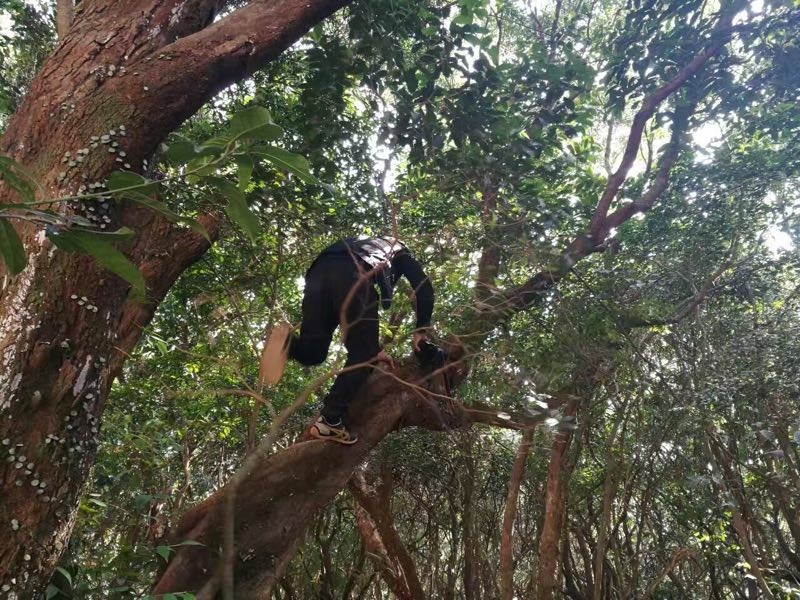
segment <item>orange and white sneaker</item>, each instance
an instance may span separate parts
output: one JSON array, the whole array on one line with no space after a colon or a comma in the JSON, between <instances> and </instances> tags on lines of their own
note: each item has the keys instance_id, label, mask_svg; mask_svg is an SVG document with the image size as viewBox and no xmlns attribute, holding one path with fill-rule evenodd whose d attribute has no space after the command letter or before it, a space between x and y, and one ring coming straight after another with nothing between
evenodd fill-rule
<instances>
[{"instance_id":1,"label":"orange and white sneaker","mask_svg":"<svg viewBox=\"0 0 800 600\"><path fill-rule=\"evenodd\" d=\"M351 431L348 431L341 418L334 422L328 421L324 416L320 416L318 420L312 426L310 432L311 437L328 440L347 445L355 444L358 440L358 435Z\"/></svg>"},{"instance_id":2,"label":"orange and white sneaker","mask_svg":"<svg viewBox=\"0 0 800 600\"><path fill-rule=\"evenodd\" d=\"M279 382L283 374L288 359L289 349L289 344L291 339L292 327L288 322L281 322L271 330L268 336L263 349L260 361L259 376L259 383L264 384L274 385Z\"/></svg>"}]
</instances>

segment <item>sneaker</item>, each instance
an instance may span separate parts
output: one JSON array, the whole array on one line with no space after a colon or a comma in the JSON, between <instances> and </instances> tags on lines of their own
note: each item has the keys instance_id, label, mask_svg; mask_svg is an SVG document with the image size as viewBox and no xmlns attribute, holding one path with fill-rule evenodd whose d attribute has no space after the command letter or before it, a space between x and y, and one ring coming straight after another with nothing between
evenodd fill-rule
<instances>
[{"instance_id":1,"label":"sneaker","mask_svg":"<svg viewBox=\"0 0 800 600\"><path fill-rule=\"evenodd\" d=\"M283 374L288 359L289 349L289 343L291 338L292 326L286 322L282 322L271 330L266 341L260 360L259 381L262 385L265 384L274 385L279 382Z\"/></svg>"},{"instance_id":2,"label":"sneaker","mask_svg":"<svg viewBox=\"0 0 800 600\"><path fill-rule=\"evenodd\" d=\"M310 433L311 437L328 440L347 445L355 444L358 440L358 436L353 432L347 430L341 418L335 422L331 422L321 415L311 428Z\"/></svg>"}]
</instances>

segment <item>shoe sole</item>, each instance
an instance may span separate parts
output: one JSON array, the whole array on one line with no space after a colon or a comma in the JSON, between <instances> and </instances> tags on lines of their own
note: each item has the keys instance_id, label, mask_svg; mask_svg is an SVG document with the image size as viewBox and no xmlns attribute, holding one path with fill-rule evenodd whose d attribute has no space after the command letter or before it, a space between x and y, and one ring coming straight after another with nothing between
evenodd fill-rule
<instances>
[{"instance_id":1,"label":"shoe sole","mask_svg":"<svg viewBox=\"0 0 800 600\"><path fill-rule=\"evenodd\" d=\"M274 385L278 383L283 375L288 358L288 341L290 337L292 329L291 325L287 323L281 323L272 329L267 339L260 359L259 378L259 382L263 385Z\"/></svg>"},{"instance_id":2,"label":"shoe sole","mask_svg":"<svg viewBox=\"0 0 800 600\"><path fill-rule=\"evenodd\" d=\"M345 440L344 438L337 436L324 436L320 434L318 429L313 425L309 433L311 437L317 439L330 441L344 445L352 445L358 442L358 438Z\"/></svg>"}]
</instances>

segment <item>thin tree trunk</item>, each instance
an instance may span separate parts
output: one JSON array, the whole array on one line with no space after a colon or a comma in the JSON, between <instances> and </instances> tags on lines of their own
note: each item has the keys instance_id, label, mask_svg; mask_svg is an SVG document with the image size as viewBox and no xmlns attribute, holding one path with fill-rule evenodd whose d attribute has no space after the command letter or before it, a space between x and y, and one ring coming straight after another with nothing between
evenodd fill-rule
<instances>
[{"instance_id":1,"label":"thin tree trunk","mask_svg":"<svg viewBox=\"0 0 800 600\"><path fill-rule=\"evenodd\" d=\"M603 587L605 579L603 573L605 563L609 529L613 504L616 493L616 482L618 466L616 457L614 455L614 448L617 442L617 435L622 424L626 417L628 402L625 401L620 410L620 414L615 422L607 442L605 457L605 464L606 470L603 488L603 498L597 537L597 545L594 564L594 580L595 584L592 595L593 600L600 600L603 596Z\"/></svg>"},{"instance_id":2,"label":"thin tree trunk","mask_svg":"<svg viewBox=\"0 0 800 600\"><path fill-rule=\"evenodd\" d=\"M613 463L607 462L606 467L606 473L604 481L602 506L598 525L597 542L594 560L594 574L593 579L595 583L592 595L592 600L600 600L603 596L604 577L603 568L606 560L607 538L608 530L611 518L611 513L615 492L615 467ZM613 460L610 451L607 455L607 460Z\"/></svg>"},{"instance_id":3,"label":"thin tree trunk","mask_svg":"<svg viewBox=\"0 0 800 600\"><path fill-rule=\"evenodd\" d=\"M465 468L462 479L462 535L464 557L463 580L465 600L475 600L480 598L480 594L477 588L477 580L474 531L474 512L473 508L474 500L475 472L473 452L474 446L474 435L467 431L463 439L462 449Z\"/></svg>"},{"instance_id":4,"label":"thin tree trunk","mask_svg":"<svg viewBox=\"0 0 800 600\"><path fill-rule=\"evenodd\" d=\"M523 433L515 458L512 470L503 517L501 536L499 573L500 577L500 600L512 600L514 595L513 576L513 528L517 513L517 507L519 493L525 470L525 467L532 443L533 429L527 429Z\"/></svg>"},{"instance_id":5,"label":"thin tree trunk","mask_svg":"<svg viewBox=\"0 0 800 600\"><path fill-rule=\"evenodd\" d=\"M740 540L743 555L749 565L749 569L758 587L760 587L764 597L770 600L774 597L765 579L758 559L753 549L747 520L743 516L743 512L736 504L730 507L732 524ZM721 471L722 477L720 486L735 499L742 494L731 493L730 484L736 484L736 479L725 455L725 449L713 433L711 426L709 426L707 437L707 446L712 463Z\"/></svg>"},{"instance_id":6,"label":"thin tree trunk","mask_svg":"<svg viewBox=\"0 0 800 600\"><path fill-rule=\"evenodd\" d=\"M556 434L552 447L546 486L545 514L538 553L538 562L539 568L537 586L537 600L552 600L557 584L557 568L560 537L566 510L566 489L568 475L565 468L568 462L568 450L573 436L571 429ZM571 395L563 412L567 416L576 417L581 399Z\"/></svg>"},{"instance_id":7,"label":"thin tree trunk","mask_svg":"<svg viewBox=\"0 0 800 600\"><path fill-rule=\"evenodd\" d=\"M694 550L687 548L682 548L675 551L667 565L662 570L651 582L648 586L641 600L648 600L654 593L663 580L671 573L679 563L689 558L694 554Z\"/></svg>"},{"instance_id":8,"label":"thin tree trunk","mask_svg":"<svg viewBox=\"0 0 800 600\"><path fill-rule=\"evenodd\" d=\"M392 486L391 473L386 469L382 469L380 477L370 476L369 482L363 469L351 478L348 487L356 502L367 514L374 526L375 533L373 535L378 537L386 560L391 566L393 584L403 592L394 591L400 598L410 600L425 600L425 596L414 561L402 541L396 529L391 511L391 500ZM368 530L365 526L361 530L362 534ZM385 568L381 573L386 574ZM387 584L392 585L387 579Z\"/></svg>"}]
</instances>

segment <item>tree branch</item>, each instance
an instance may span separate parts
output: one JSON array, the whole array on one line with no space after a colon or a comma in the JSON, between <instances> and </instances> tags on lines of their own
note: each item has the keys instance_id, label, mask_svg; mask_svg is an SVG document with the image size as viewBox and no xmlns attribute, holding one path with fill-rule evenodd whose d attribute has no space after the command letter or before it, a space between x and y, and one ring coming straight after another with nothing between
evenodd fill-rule
<instances>
[{"instance_id":1,"label":"tree branch","mask_svg":"<svg viewBox=\"0 0 800 600\"><path fill-rule=\"evenodd\" d=\"M71 25L73 18L73 0L57 0L56 11L56 25L58 40L62 41L66 35Z\"/></svg>"},{"instance_id":2,"label":"tree branch","mask_svg":"<svg viewBox=\"0 0 800 600\"><path fill-rule=\"evenodd\" d=\"M356 472L348 483L348 487L356 502L367 514L374 527L373 536L365 537L369 530L360 523L359 528L366 544L377 537L385 559L392 568L388 569L381 565L381 570L396 595L403 600L425 600L426 596L424 592L413 560L397 532L391 512L391 496L392 486L390 474L384 468L380 478L367 467Z\"/></svg>"},{"instance_id":3,"label":"tree branch","mask_svg":"<svg viewBox=\"0 0 800 600\"><path fill-rule=\"evenodd\" d=\"M740 0L728 3L722 7L720 17L715 26L708 44L668 82L656 90L644 100L641 107L634 117L624 152L618 169L609 178L589 225L588 235L596 240L603 240L602 232L607 229L606 219L611 204L625 180L635 160L639 148L644 127L664 100L680 88L692 77L697 74L706 62L721 51L730 38L730 26L737 7L741 4Z\"/></svg>"},{"instance_id":4,"label":"tree branch","mask_svg":"<svg viewBox=\"0 0 800 600\"><path fill-rule=\"evenodd\" d=\"M161 79L151 82L161 89L156 95L167 98L184 115L189 115L221 89L246 77L276 57L318 23L352 0L254 0L224 18L194 33L180 37L173 42L158 48L158 57L165 60L152 60L152 56L145 58L139 68L143 83L153 76ZM197 0L207 12L214 12L223 0ZM170 98L170 90L192 89L192 98ZM171 37L193 29L182 25L182 29L171 29Z\"/></svg>"}]
</instances>

